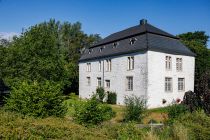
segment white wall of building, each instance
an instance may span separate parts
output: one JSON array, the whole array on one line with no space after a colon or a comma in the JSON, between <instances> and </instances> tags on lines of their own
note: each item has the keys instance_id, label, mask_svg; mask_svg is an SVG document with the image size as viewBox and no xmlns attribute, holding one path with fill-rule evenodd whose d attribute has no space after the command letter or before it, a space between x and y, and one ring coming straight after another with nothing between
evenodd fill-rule
<instances>
[{"instance_id":1,"label":"white wall of building","mask_svg":"<svg viewBox=\"0 0 210 140\"><path fill-rule=\"evenodd\" d=\"M146 84L147 74L147 62L146 64L147 58L147 54L142 52L137 53L129 54L123 56L111 57L103 59L91 61L87 61L92 63L91 64L91 72L87 72L86 69L87 62L80 62L79 65L79 94L81 98L89 98L96 89L97 87L97 77L101 77L102 81L109 80L110 80L110 91L115 91L117 94L117 104L123 104L124 102L124 96L128 96L133 94L139 96L145 96L146 94L147 82ZM126 76L133 76L133 91L127 91L126 88ZM127 70L127 60L129 56L134 56L134 70ZM106 72L106 68L104 68L104 80L103 77L103 63L106 64L105 60L107 59L111 59L111 72ZM102 70L100 73L98 70L99 61L101 61L102 65ZM88 86L87 81L87 77L91 77L91 86Z\"/></svg>"},{"instance_id":2,"label":"white wall of building","mask_svg":"<svg viewBox=\"0 0 210 140\"><path fill-rule=\"evenodd\" d=\"M194 91L194 67L195 59L194 57L179 55L175 55L158 52L150 51L148 51L148 105L150 108L159 107L163 106L162 101L164 99L167 101L165 105L167 105L178 98L182 100L185 92L190 90ZM165 77L170 77L172 78L173 88L172 92L165 92ZM165 67L165 57L167 56L171 56L172 60L172 70L168 71ZM181 92L178 91L178 78L185 78L185 90ZM183 64L182 63L183 68L182 71L177 71L176 68L176 58L182 58Z\"/></svg>"},{"instance_id":3,"label":"white wall of building","mask_svg":"<svg viewBox=\"0 0 210 140\"><path fill-rule=\"evenodd\" d=\"M128 96L133 94L139 96L146 96L148 101L147 102L149 108L159 107L170 104L174 100L178 99L183 99L184 93L189 90L194 91L194 67L195 59L194 57L179 55L175 55L158 52L150 51L145 52L141 52L113 57L105 58L103 59L84 62L79 62L79 96L82 98L90 98L95 91L97 87L97 77L101 77L103 82L101 83L105 84L105 80L110 80L110 91L115 91L117 94L117 104L124 104L124 97ZM171 77L173 82L173 92L165 92L165 77ZM133 91L126 91L126 76L133 76ZM165 68L165 56L172 56L172 70L168 72ZM127 70L127 58L130 56L134 56L134 70ZM181 92L178 91L178 78L185 78L185 90ZM106 72L106 68L104 68L104 79L103 76L103 66L106 64L105 59L111 59L111 72ZM182 64L183 68L181 72L176 71L176 58L182 58ZM91 72L86 72L87 62L91 62ZM91 77L91 84L92 85L88 86L87 77ZM99 71L99 61L101 61L101 71ZM168 102L163 105L162 101L164 99Z\"/></svg>"}]
</instances>

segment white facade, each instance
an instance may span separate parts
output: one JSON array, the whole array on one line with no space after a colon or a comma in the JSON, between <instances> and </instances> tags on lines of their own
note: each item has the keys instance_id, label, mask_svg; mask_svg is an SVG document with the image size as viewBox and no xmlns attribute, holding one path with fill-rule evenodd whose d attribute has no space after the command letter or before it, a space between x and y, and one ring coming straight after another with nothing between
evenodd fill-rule
<instances>
[{"instance_id":1,"label":"white facade","mask_svg":"<svg viewBox=\"0 0 210 140\"><path fill-rule=\"evenodd\" d=\"M98 79L102 78L101 79L101 83L105 90L113 91L117 93L117 104L124 104L124 97L131 95L143 96L147 98L148 106L150 108L160 107L165 105L170 103L174 100L178 99L182 99L186 91L190 90L194 91L194 57L181 55L168 54L160 52L148 51L139 52L112 57L81 62L79 64L79 96L82 98L89 98L95 91L98 85ZM165 90L165 78L168 77L172 79L172 90L169 92ZM166 56L171 56L171 70L166 70ZM176 64L176 58L181 58L182 62L182 66L181 71L177 71ZM128 90L127 77L132 77L133 81L132 90ZM129 71L128 60L129 57L134 59L134 68ZM182 78L181 81L184 77L184 83L179 87L184 88L182 91L178 91L178 78ZM162 103L163 99L167 100L166 104ZM108 89L106 82L109 84L110 82L110 87Z\"/></svg>"}]
</instances>

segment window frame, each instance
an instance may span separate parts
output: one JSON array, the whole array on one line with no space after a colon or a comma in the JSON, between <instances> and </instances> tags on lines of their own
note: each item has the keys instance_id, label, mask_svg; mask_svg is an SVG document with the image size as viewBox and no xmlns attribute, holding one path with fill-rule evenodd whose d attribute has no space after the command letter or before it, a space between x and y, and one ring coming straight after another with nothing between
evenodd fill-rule
<instances>
[{"instance_id":1,"label":"window frame","mask_svg":"<svg viewBox=\"0 0 210 140\"><path fill-rule=\"evenodd\" d=\"M178 91L181 92L185 91L185 78L181 77L178 78L177 87ZM181 87L180 82L179 80L182 79L183 80L182 83L182 89L180 89L180 85Z\"/></svg>"},{"instance_id":2,"label":"window frame","mask_svg":"<svg viewBox=\"0 0 210 140\"><path fill-rule=\"evenodd\" d=\"M172 57L168 55L166 56L165 57L165 68L167 71L171 71L172 69Z\"/></svg>"},{"instance_id":3,"label":"window frame","mask_svg":"<svg viewBox=\"0 0 210 140\"><path fill-rule=\"evenodd\" d=\"M98 66L98 70L100 73L102 68L101 67L101 61L99 61Z\"/></svg>"},{"instance_id":4,"label":"window frame","mask_svg":"<svg viewBox=\"0 0 210 140\"><path fill-rule=\"evenodd\" d=\"M173 78L171 77L165 77L164 86L165 92L173 92ZM168 79L172 80L170 81L166 80ZM170 90L168 86L170 85ZM172 83L169 83L170 82Z\"/></svg>"},{"instance_id":5,"label":"window frame","mask_svg":"<svg viewBox=\"0 0 210 140\"><path fill-rule=\"evenodd\" d=\"M138 38L133 37L131 39L130 37L129 43L130 45L134 45L136 43L137 39Z\"/></svg>"},{"instance_id":6,"label":"window frame","mask_svg":"<svg viewBox=\"0 0 210 140\"><path fill-rule=\"evenodd\" d=\"M106 59L106 72L111 72L111 65L112 67L111 63L111 59Z\"/></svg>"},{"instance_id":7,"label":"window frame","mask_svg":"<svg viewBox=\"0 0 210 140\"><path fill-rule=\"evenodd\" d=\"M176 71L181 72L183 69L183 59L181 58L176 58Z\"/></svg>"},{"instance_id":8,"label":"window frame","mask_svg":"<svg viewBox=\"0 0 210 140\"><path fill-rule=\"evenodd\" d=\"M134 88L134 79L133 76L126 76L126 91L133 91ZM129 80L131 80L130 82ZM130 79L130 78L132 78Z\"/></svg>"},{"instance_id":9,"label":"window frame","mask_svg":"<svg viewBox=\"0 0 210 140\"><path fill-rule=\"evenodd\" d=\"M91 77L89 76L85 78L87 78L87 86L91 86Z\"/></svg>"},{"instance_id":10,"label":"window frame","mask_svg":"<svg viewBox=\"0 0 210 140\"><path fill-rule=\"evenodd\" d=\"M86 72L91 72L91 64L92 63L88 62L86 64Z\"/></svg>"},{"instance_id":11,"label":"window frame","mask_svg":"<svg viewBox=\"0 0 210 140\"><path fill-rule=\"evenodd\" d=\"M127 57L127 70L134 70L134 64L135 60L134 62L134 56L131 56Z\"/></svg>"},{"instance_id":12,"label":"window frame","mask_svg":"<svg viewBox=\"0 0 210 140\"><path fill-rule=\"evenodd\" d=\"M97 87L102 87L102 81L101 77L97 77ZM99 85L99 83L100 83L100 84Z\"/></svg>"},{"instance_id":13,"label":"window frame","mask_svg":"<svg viewBox=\"0 0 210 140\"><path fill-rule=\"evenodd\" d=\"M110 89L111 83L109 79L105 80L105 88ZM107 85L108 85L108 86L107 87Z\"/></svg>"}]
</instances>

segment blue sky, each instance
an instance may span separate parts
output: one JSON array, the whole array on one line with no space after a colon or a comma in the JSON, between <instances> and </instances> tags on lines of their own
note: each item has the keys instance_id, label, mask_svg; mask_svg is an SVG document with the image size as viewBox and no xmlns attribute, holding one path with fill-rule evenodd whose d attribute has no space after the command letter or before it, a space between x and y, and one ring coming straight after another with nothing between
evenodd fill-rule
<instances>
[{"instance_id":1,"label":"blue sky","mask_svg":"<svg viewBox=\"0 0 210 140\"><path fill-rule=\"evenodd\" d=\"M11 33L20 33L23 28L27 28L35 24L54 18L57 20L65 21L74 22L78 21L82 23L82 28L84 32L89 34L93 34L97 33L104 37L114 32L119 31L132 26L139 24L139 20L143 18L147 19L149 23L166 31L175 35L178 34L190 31L194 31L201 30L206 31L209 36L210 34L210 0L0 0L0 31L7 35ZM208 43L209 49L210 47L210 43Z\"/></svg>"}]
</instances>

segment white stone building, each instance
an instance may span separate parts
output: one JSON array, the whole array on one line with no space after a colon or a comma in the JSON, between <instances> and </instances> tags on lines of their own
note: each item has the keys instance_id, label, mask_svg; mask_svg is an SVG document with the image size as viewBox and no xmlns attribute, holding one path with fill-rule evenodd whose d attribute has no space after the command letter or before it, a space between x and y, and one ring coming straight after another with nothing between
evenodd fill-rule
<instances>
[{"instance_id":1,"label":"white stone building","mask_svg":"<svg viewBox=\"0 0 210 140\"><path fill-rule=\"evenodd\" d=\"M147 104L149 108L160 107L168 104L178 99L182 99L185 92L189 90L194 91L194 74L195 54L192 52L180 42L178 38L147 23L146 19L141 20L139 25L132 27L116 33L112 34L93 46L85 50L79 61L79 94L81 98L89 98L99 85L107 90L117 92L117 104L124 104L124 96L135 95L147 98ZM163 105L163 100L168 101Z\"/></svg>"}]
</instances>

